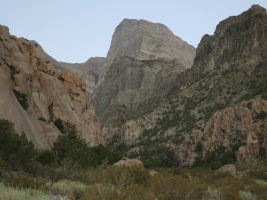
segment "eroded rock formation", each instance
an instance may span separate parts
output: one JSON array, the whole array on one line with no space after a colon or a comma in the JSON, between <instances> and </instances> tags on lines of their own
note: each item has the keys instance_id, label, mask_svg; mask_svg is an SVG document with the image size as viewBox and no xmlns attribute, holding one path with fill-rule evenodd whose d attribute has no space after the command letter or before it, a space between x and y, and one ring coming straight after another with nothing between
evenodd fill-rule
<instances>
[{"instance_id":1,"label":"eroded rock formation","mask_svg":"<svg viewBox=\"0 0 267 200\"><path fill-rule=\"evenodd\" d=\"M102 143L102 138L97 117L93 108L90 97L86 94L85 89L86 89L84 80L69 71L57 72L54 68L52 63L42 49L36 42L27 40L22 38L17 38L9 34L8 28L0 25L0 71L1 69L0 84L1 97L0 104L0 118L4 118L14 122L16 130L20 133L23 131L30 140L39 148L47 148L51 146L60 133L58 129L54 124L55 120L60 120L64 123L69 123L75 125L83 137L89 143L93 145Z\"/></svg>"}]
</instances>

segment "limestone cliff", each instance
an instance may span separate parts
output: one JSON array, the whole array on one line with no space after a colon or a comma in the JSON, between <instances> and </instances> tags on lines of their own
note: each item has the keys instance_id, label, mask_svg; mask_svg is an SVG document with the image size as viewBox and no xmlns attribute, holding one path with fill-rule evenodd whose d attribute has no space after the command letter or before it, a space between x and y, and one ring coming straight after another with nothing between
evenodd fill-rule
<instances>
[{"instance_id":1,"label":"limestone cliff","mask_svg":"<svg viewBox=\"0 0 267 200\"><path fill-rule=\"evenodd\" d=\"M93 101L103 129L107 130L106 126L113 126L113 128L126 121L140 116L150 111L167 97L177 90L181 73L191 67L195 53L195 49L184 41L173 34L166 26L157 23L153 23L143 20L136 20L124 19L116 29L113 35L111 45L107 57L107 64L106 71L101 79L95 91ZM111 133L108 137L112 137Z\"/></svg>"},{"instance_id":2,"label":"limestone cliff","mask_svg":"<svg viewBox=\"0 0 267 200\"><path fill-rule=\"evenodd\" d=\"M118 26L113 34L112 39L111 46L107 55L107 59L112 59L123 56L127 56L135 58L141 60L169 60L176 59L187 68L191 67L194 57L195 53L195 49L180 38L174 35L165 25L157 23L152 23L145 20L124 19Z\"/></svg>"},{"instance_id":3,"label":"limestone cliff","mask_svg":"<svg viewBox=\"0 0 267 200\"><path fill-rule=\"evenodd\" d=\"M101 143L102 139L98 121L89 96L85 93L85 82L78 76L68 71L58 72L54 69L53 65L42 49L36 42L27 40L22 38L17 38L9 34L8 28L4 26L0 26L0 90L1 94L0 107L0 117L14 122L16 128L19 133L24 132L28 138L39 148L47 148L51 146L60 133L59 129L52 123L58 120L63 123L69 123L75 125L83 137L88 142L93 145Z\"/></svg>"}]
</instances>

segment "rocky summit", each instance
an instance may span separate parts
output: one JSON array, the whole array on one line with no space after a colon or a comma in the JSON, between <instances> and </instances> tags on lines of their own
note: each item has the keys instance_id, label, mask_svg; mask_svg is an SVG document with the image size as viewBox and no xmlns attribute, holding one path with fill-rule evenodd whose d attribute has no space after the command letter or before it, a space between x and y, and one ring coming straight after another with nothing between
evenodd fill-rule
<instances>
[{"instance_id":1,"label":"rocky summit","mask_svg":"<svg viewBox=\"0 0 267 200\"><path fill-rule=\"evenodd\" d=\"M191 67L195 53L194 47L188 44L180 38L174 35L165 25L157 23L152 23L145 20L140 20L124 19L119 25L116 29L112 37L111 46L107 55L107 59L112 59L123 56L127 56L135 58L141 60L162 60L166 59L169 60L176 59L187 68Z\"/></svg>"}]
</instances>

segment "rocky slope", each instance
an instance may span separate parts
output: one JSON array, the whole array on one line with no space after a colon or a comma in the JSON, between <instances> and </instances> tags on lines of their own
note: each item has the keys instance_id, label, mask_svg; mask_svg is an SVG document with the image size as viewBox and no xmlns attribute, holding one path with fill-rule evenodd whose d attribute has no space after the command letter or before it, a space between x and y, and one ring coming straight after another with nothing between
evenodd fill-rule
<instances>
[{"instance_id":1,"label":"rocky slope","mask_svg":"<svg viewBox=\"0 0 267 200\"><path fill-rule=\"evenodd\" d=\"M265 9L258 6L252 6L249 10L238 16L231 17L221 22L217 27L213 36L204 35L198 47L192 68L181 74L177 82L178 90L166 101L149 113L140 118L128 121L116 127L107 127L103 132L118 136L111 139L111 144L118 143L127 144L128 156L139 157L147 164L163 162L170 162L184 166L189 166L209 160L217 161L216 157L224 159L217 155L224 155L229 158L245 159L251 156L264 156L261 152L265 150L266 146L263 138L267 135L266 124L267 74L267 14Z\"/></svg>"},{"instance_id":2,"label":"rocky slope","mask_svg":"<svg viewBox=\"0 0 267 200\"><path fill-rule=\"evenodd\" d=\"M80 132L83 138L93 145L101 143L102 139L98 121L89 96L85 92L86 88L85 83L80 77L68 71L65 71L61 73L56 71L48 57L36 42L27 40L22 38L17 38L9 34L8 28L4 26L0 26L0 90L1 94L0 107L0 117L14 122L16 128L19 133L24 132L28 138L39 148L47 148L51 146L60 133L58 124L63 125L70 124L75 125Z\"/></svg>"}]
</instances>

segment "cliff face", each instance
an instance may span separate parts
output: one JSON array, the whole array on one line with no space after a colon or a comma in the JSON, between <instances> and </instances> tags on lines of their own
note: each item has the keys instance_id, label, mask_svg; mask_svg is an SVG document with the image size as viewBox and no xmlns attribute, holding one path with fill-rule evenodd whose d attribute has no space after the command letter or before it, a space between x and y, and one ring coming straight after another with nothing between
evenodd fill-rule
<instances>
[{"instance_id":1,"label":"cliff face","mask_svg":"<svg viewBox=\"0 0 267 200\"><path fill-rule=\"evenodd\" d=\"M190 166L196 161L210 159L212 155L217 155L231 152L239 161L253 156L267 156L261 152L266 151L265 138L267 132L266 127L266 119L267 79L267 11L259 6L252 6L249 10L238 16L228 18L218 25L213 36L204 36L196 52L196 56L192 68L180 74L177 80L178 91L150 112L140 118L129 120L115 128L105 127L102 132L119 136L115 142L129 144L128 156L137 156L141 159L158 159L157 155L163 153L157 149L163 148L165 152L161 159L168 157L171 153L175 153L174 157L181 166Z\"/></svg>"},{"instance_id":2,"label":"cliff face","mask_svg":"<svg viewBox=\"0 0 267 200\"><path fill-rule=\"evenodd\" d=\"M258 62L267 59L267 43L266 39L267 31L266 25L267 23L266 10L258 5L254 5L247 11L238 16L230 17L219 23L213 36L208 35L204 35L197 49L196 55L192 71L194 75L204 73L210 70L222 71L227 69L232 66L240 66L239 68L249 73L254 70L255 66L257 66Z\"/></svg>"},{"instance_id":3,"label":"cliff face","mask_svg":"<svg viewBox=\"0 0 267 200\"><path fill-rule=\"evenodd\" d=\"M166 26L149 22L144 20L134 20L124 19L116 29L113 35L110 49L107 55L107 64L106 71L94 93L94 104L104 130L111 130L106 126L114 128L126 121L140 116L150 111L164 99L177 90L177 83L180 78L179 74L191 67L195 53L195 49L173 34ZM105 136L112 137L112 135L105 134Z\"/></svg>"},{"instance_id":4,"label":"cliff face","mask_svg":"<svg viewBox=\"0 0 267 200\"><path fill-rule=\"evenodd\" d=\"M102 139L98 121L89 96L85 92L86 87L84 81L79 77L71 72L65 71L62 73L55 71L52 63L47 56L36 42L14 37L10 35L7 27L0 26L0 68L1 72L0 81L0 90L1 94L0 107L0 117L14 122L16 130L20 133L24 131L27 137L39 148L47 148L51 146L60 132L53 122L59 120L63 123L69 123L75 125L80 132L83 138L93 145L101 143Z\"/></svg>"},{"instance_id":5,"label":"cliff face","mask_svg":"<svg viewBox=\"0 0 267 200\"><path fill-rule=\"evenodd\" d=\"M194 57L195 53L195 49L180 38L174 35L165 25L157 23L153 23L143 20L138 20L124 19L118 26L113 34L112 39L111 46L107 55L107 59L112 59L123 56L127 56L135 58L141 60L169 60L176 59L187 68L191 67Z\"/></svg>"},{"instance_id":6,"label":"cliff face","mask_svg":"<svg viewBox=\"0 0 267 200\"><path fill-rule=\"evenodd\" d=\"M169 61L138 60L130 57L119 57L121 58L114 59L105 76L103 81L97 89L94 98L94 103L98 116L99 116L103 126L111 125L114 126L120 124L126 120L138 117L146 113L177 89L177 81L181 72L185 71L186 67L175 60ZM112 135L108 136L112 138Z\"/></svg>"}]
</instances>

